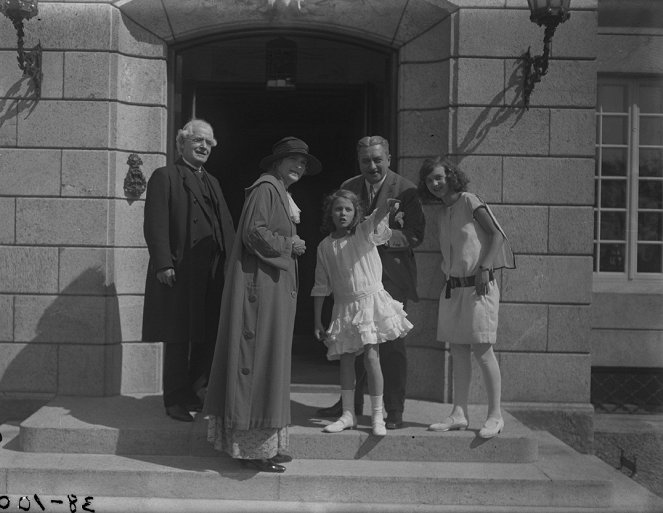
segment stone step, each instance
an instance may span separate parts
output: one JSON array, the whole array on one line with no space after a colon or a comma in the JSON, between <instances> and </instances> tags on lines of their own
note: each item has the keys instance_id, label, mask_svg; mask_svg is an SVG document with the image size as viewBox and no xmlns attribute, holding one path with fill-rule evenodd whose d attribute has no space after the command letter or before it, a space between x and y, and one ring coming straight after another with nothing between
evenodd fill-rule
<instances>
[{"instance_id":1,"label":"stone step","mask_svg":"<svg viewBox=\"0 0 663 513\"><path fill-rule=\"evenodd\" d=\"M613 486L602 463L595 458L581 455L552 437L543 440L540 460L532 463L483 463L302 459L286 464L287 470L282 474L259 473L242 467L225 455L209 457L137 455L27 453L20 451L20 443L3 430L5 441L0 449L0 494L17 498L22 495L65 498L71 494L92 498L92 509L103 511L94 505L94 498L115 497L133 500L132 508L125 504L125 511L146 511L135 507L142 504L141 499L159 499L176 501L183 511L197 511L198 501L250 501L257 511L288 511L287 506L294 504L308 507L299 511L442 511L441 506L478 512L493 511L535 511L544 505L550 511L568 511L584 508L602 513L613 511Z\"/></svg>"},{"instance_id":2,"label":"stone step","mask_svg":"<svg viewBox=\"0 0 663 513\"><path fill-rule=\"evenodd\" d=\"M485 418L485 408L474 406L470 408L470 430L444 433L427 432L428 424L441 420L451 406L409 399L406 403L404 428L391 431L384 438L371 435L370 416L360 416L358 429L332 434L323 433L321 428L332 420L315 417L315 409L332 404L338 397L337 393L293 392L291 396L292 424L290 431L290 453L297 459L325 459L348 460L481 462L504 463L527 463L537 461L538 446L529 429L504 411L506 430L499 436L489 440L480 439L477 434ZM58 397L21 423L20 432L22 451L33 452L138 455L158 455L215 457L216 453L206 439L207 421L199 415L193 423L178 422L166 417L160 396L141 397L117 396L104 398Z\"/></svg>"}]
</instances>

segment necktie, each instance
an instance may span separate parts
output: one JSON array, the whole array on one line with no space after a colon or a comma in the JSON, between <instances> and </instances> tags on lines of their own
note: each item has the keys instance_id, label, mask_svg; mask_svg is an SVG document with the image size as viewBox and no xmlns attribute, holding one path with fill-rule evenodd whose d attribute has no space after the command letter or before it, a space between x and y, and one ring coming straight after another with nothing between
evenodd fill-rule
<instances>
[{"instance_id":1,"label":"necktie","mask_svg":"<svg viewBox=\"0 0 663 513\"><path fill-rule=\"evenodd\" d=\"M372 204L375 198L376 194L375 190L373 185L370 185L369 188L369 205L373 205Z\"/></svg>"}]
</instances>

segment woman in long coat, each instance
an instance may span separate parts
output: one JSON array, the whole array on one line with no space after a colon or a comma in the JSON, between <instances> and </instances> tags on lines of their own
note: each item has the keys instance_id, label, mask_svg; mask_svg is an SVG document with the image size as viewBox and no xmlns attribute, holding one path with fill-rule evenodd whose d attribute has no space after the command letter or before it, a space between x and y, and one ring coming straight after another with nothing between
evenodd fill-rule
<instances>
[{"instance_id":1,"label":"woman in long coat","mask_svg":"<svg viewBox=\"0 0 663 513\"><path fill-rule=\"evenodd\" d=\"M218 449L256 470L282 473L286 468L279 464L291 460L289 456L281 453L288 445L287 427L290 422L290 401L291 351L298 287L296 258L305 251L305 243L296 234L299 210L286 189L304 174L317 174L321 169L320 161L308 153L308 146L299 139L287 137L274 144L272 155L263 158L259 166L265 171L246 192L246 197L228 265L215 352L203 412L209 416L208 439Z\"/></svg>"}]
</instances>

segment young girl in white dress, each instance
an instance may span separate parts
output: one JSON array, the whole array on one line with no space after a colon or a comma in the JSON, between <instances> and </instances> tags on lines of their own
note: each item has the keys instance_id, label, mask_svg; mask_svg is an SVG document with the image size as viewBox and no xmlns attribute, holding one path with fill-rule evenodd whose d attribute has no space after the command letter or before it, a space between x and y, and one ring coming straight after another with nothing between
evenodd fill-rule
<instances>
[{"instance_id":1,"label":"young girl in white dress","mask_svg":"<svg viewBox=\"0 0 663 513\"><path fill-rule=\"evenodd\" d=\"M493 271L500 268L515 268L514 256L502 229L489 208L479 197L467 191L468 177L454 165L441 157L425 160L420 168L419 190L422 198L441 202L439 213L439 240L442 257L442 268L447 280L439 301L437 341L449 343L452 358L454 403L451 414L444 420L428 427L433 431L465 430L469 423L467 409L471 375L471 354L473 354L482 372L488 397L488 416L478 435L483 438L492 438L501 432L504 426L501 410L501 373L493 349L496 339L500 295Z\"/></svg>"},{"instance_id":2,"label":"young girl in white dress","mask_svg":"<svg viewBox=\"0 0 663 513\"><path fill-rule=\"evenodd\" d=\"M379 344L405 335L413 326L407 319L402 303L393 299L382 286L382 264L376 247L390 239L391 231L388 226L388 214L395 215L399 207L397 200L389 199L386 205L376 208L370 216L364 218L359 199L352 191L340 189L325 200L323 229L330 233L318 246L314 285L311 294L314 298L314 327L316 339L324 341L328 349L327 356L329 360L340 360L340 374L342 414L338 420L324 428L325 432L334 433L355 427L357 422L354 413L355 357L363 353L372 408L372 433L379 436L386 435L383 411L383 380L379 358ZM326 331L322 323L322 309L324 298L333 293L334 303L330 324Z\"/></svg>"}]
</instances>

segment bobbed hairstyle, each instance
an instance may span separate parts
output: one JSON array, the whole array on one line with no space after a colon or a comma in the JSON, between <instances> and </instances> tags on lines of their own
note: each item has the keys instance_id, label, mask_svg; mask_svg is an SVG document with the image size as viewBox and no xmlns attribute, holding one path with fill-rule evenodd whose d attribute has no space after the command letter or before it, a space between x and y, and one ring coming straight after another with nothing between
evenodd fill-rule
<instances>
[{"instance_id":1,"label":"bobbed hairstyle","mask_svg":"<svg viewBox=\"0 0 663 513\"><path fill-rule=\"evenodd\" d=\"M426 184L426 177L437 167L443 167L447 178L447 183L454 192L464 192L468 190L467 186L470 181L466 174L455 164L448 159L438 155L437 157L425 159L422 164L419 171L419 180L417 188L421 199L436 200L440 200L430 192Z\"/></svg>"},{"instance_id":2,"label":"bobbed hairstyle","mask_svg":"<svg viewBox=\"0 0 663 513\"><path fill-rule=\"evenodd\" d=\"M344 189L339 189L325 197L323 204L323 217L321 231L328 234L336 230L336 227L332 218L332 211L334 204L337 199L342 198L349 200L353 204L355 211L355 215L348 229L349 233L354 234L357 226L364 218L364 210L358 196L350 190Z\"/></svg>"}]
</instances>

